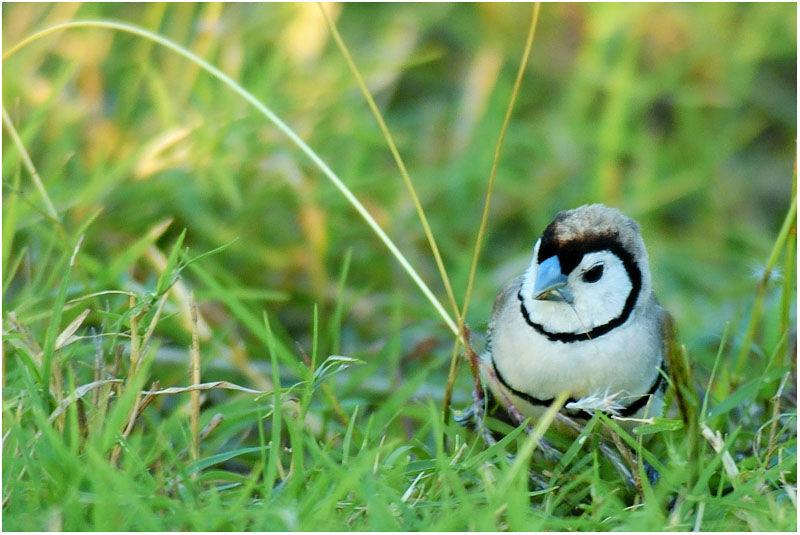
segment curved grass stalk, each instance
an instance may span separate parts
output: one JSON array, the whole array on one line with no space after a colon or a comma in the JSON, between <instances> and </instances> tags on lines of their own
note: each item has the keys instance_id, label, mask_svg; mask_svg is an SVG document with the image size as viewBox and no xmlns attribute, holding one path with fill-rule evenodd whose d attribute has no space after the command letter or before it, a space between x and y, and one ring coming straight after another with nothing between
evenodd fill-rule
<instances>
[{"instance_id":1,"label":"curved grass stalk","mask_svg":"<svg viewBox=\"0 0 800 535\"><path fill-rule=\"evenodd\" d=\"M58 213L45 188L39 175L6 110L5 107L2 107L2 120L19 152L25 166L29 173L47 208L47 215L54 221L59 224L61 223Z\"/></svg>"},{"instance_id":2,"label":"curved grass stalk","mask_svg":"<svg viewBox=\"0 0 800 535\"><path fill-rule=\"evenodd\" d=\"M434 237L418 196L391 134L347 47L338 31L337 26L325 9L322 3L318 2L317 4L324 17L333 37L357 83L359 88L375 118L385 138L414 204L430 246L447 294L448 299L458 322L461 323L458 307L447 272Z\"/></svg>"},{"instance_id":3,"label":"curved grass stalk","mask_svg":"<svg viewBox=\"0 0 800 535\"><path fill-rule=\"evenodd\" d=\"M789 208L765 266L757 287L755 299L742 343L734 362L732 378L734 383L738 384L742 379L743 370L753 342L769 280L792 229L796 227L797 215L797 194L795 185ZM795 169L795 183L797 178ZM789 277L788 273L783 275Z\"/></svg>"},{"instance_id":4,"label":"curved grass stalk","mask_svg":"<svg viewBox=\"0 0 800 535\"><path fill-rule=\"evenodd\" d=\"M328 166L296 133L273 112L249 92L223 72L189 50L163 37L145 29L129 24L111 21L96 20L70 22L54 25L27 37L2 54L3 61L25 46L52 33L65 29L93 27L120 31L143 37L163 46L195 63L247 101L288 137L323 173L344 196L389 250L434 307L450 330L458 337L460 332L456 323L411 265L362 204Z\"/></svg>"},{"instance_id":5,"label":"curved grass stalk","mask_svg":"<svg viewBox=\"0 0 800 535\"><path fill-rule=\"evenodd\" d=\"M457 316L459 323L458 328L462 340L466 315L469 305L483 239L488 220L489 211L496 179L496 173L505 136L519 91L534 39L541 5L540 1L536 2L533 6L529 29L522 58L521 58L512 92L501 129L494 155L484 207L475 246L461 314ZM447 421L449 416L449 408L456 375L456 367L458 360L458 340L454 345L444 398L443 411L444 420Z\"/></svg>"}]
</instances>

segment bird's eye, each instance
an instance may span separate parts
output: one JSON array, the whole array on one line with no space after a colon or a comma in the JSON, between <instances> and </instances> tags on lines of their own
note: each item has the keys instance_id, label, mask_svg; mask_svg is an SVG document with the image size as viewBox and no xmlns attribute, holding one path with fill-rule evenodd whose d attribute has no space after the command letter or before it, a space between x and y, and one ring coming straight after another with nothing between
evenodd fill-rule
<instances>
[{"instance_id":1,"label":"bird's eye","mask_svg":"<svg viewBox=\"0 0 800 535\"><path fill-rule=\"evenodd\" d=\"M582 278L584 282L591 283L597 282L602 276L603 272L603 264L597 264L582 274Z\"/></svg>"}]
</instances>

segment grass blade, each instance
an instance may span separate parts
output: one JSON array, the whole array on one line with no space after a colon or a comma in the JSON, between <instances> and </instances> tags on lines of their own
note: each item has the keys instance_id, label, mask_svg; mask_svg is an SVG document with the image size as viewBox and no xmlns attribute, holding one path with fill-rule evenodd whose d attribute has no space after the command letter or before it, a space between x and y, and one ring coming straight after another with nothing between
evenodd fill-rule
<instances>
[{"instance_id":1,"label":"grass blade","mask_svg":"<svg viewBox=\"0 0 800 535\"><path fill-rule=\"evenodd\" d=\"M25 166L29 173L47 208L47 214L52 220L60 225L60 218L57 211L46 190L39 175L12 122L5 108L6 107L2 107L2 119L11 137L14 144L18 150Z\"/></svg>"},{"instance_id":2,"label":"grass blade","mask_svg":"<svg viewBox=\"0 0 800 535\"><path fill-rule=\"evenodd\" d=\"M273 408L271 438L269 446L269 457L265 482L266 489L271 490L274 486L275 480L278 473L282 472L280 465L280 445L281 437L282 417L280 376L276 349L274 345L274 340L266 312L263 312L263 318L267 336L267 346L271 361L273 385Z\"/></svg>"},{"instance_id":3,"label":"grass blade","mask_svg":"<svg viewBox=\"0 0 800 535\"><path fill-rule=\"evenodd\" d=\"M763 274L759 282L755 300L742 344L734 362L732 378L733 383L737 384L741 381L743 368L747 360L758 323L761 316L761 310L767 286L773 269L792 229L796 226L797 210L797 198L795 190L788 210L764 269Z\"/></svg>"},{"instance_id":4,"label":"grass blade","mask_svg":"<svg viewBox=\"0 0 800 535\"><path fill-rule=\"evenodd\" d=\"M61 319L66 299L67 290L69 286L72 272L77 254L83 241L83 235L81 235L75 246L65 269L59 289L52 307L52 315L46 333L43 349L42 368L40 374L42 378L42 382L41 386L46 393L50 393L50 385L51 363L52 363Z\"/></svg>"},{"instance_id":5,"label":"grass blade","mask_svg":"<svg viewBox=\"0 0 800 535\"><path fill-rule=\"evenodd\" d=\"M175 243L167 259L166 265L159 276L155 291L156 295L160 295L168 289L173 279L178 261L178 258L187 232L188 231L184 228Z\"/></svg>"}]
</instances>

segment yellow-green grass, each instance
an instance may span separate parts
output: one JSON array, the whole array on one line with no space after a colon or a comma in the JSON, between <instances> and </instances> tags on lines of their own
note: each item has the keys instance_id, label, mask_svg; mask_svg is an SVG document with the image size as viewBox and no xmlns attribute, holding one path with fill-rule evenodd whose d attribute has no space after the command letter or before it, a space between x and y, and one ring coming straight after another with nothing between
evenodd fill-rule
<instances>
[{"instance_id":1,"label":"yellow-green grass","mask_svg":"<svg viewBox=\"0 0 800 535\"><path fill-rule=\"evenodd\" d=\"M496 290L525 267L534 241L556 211L588 202L612 203L640 221L649 250L657 295L673 315L692 370L685 392L696 411L690 426L668 418L630 436L604 415L592 420L580 439L547 432L564 457L556 464L534 451L535 435L490 422L509 434L490 448L473 432L441 419L454 333L464 301L495 151L531 26L531 5L323 5L342 40L338 46L316 4L3 4L3 516L5 529L125 530L662 530L790 530L796 527L796 201L794 163L796 131L796 6L792 4L614 5L544 4L497 165L493 197L465 320L478 346ZM617 430L636 474L643 475L643 459L662 470L658 482L627 486L603 450L601 426ZM342 51L347 50L397 147L431 230L427 236L389 146ZM454 409L470 403L472 380L461 365L453 392ZM331 180L329 170L387 235L380 239ZM272 113L320 158L316 163L267 117ZM63 22L104 21L58 29L15 49L27 38ZM416 285L386 246L389 240L419 277ZM437 266L428 241L433 236L445 269ZM192 373L192 361L199 355L200 387Z\"/></svg>"}]
</instances>

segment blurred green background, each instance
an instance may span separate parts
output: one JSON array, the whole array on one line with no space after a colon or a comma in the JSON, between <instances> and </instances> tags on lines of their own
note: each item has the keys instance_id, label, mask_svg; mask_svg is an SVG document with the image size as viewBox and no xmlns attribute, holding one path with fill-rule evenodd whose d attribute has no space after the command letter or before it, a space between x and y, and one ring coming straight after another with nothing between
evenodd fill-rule
<instances>
[{"instance_id":1,"label":"blurred green background","mask_svg":"<svg viewBox=\"0 0 800 535\"><path fill-rule=\"evenodd\" d=\"M468 322L475 331L484 329L496 289L526 266L534 240L557 211L593 201L613 204L640 221L649 249L657 294L676 318L685 344L700 357L715 346L725 321L741 322L756 279L788 206L792 186L796 131L796 6L792 4L728 4L674 5L546 4L498 170L497 186ZM429 305L336 190L285 138L237 96L181 57L136 37L93 28L56 33L25 48L3 62L3 101L68 229L77 227L94 209L104 210L87 235L82 252L100 265L112 260L161 220L175 219L159 243L166 249L185 226L189 249L196 254L239 239L222 253L203 261L205 266L244 292L255 309L266 307L297 341L309 337L312 305L333 302L344 254L352 250L341 351L365 357L386 338L393 303L398 303L410 350L423 338L448 339ZM392 131L430 219L459 299L463 294L496 140L524 42L531 7L519 4L350 4L329 6ZM156 31L208 59L266 103L308 142L366 205L443 300L442 287L418 221L390 153L314 4L7 4L3 6L3 49L48 24L73 19L104 18L125 21ZM4 263L26 247L23 266L4 294L4 307L25 316L25 278L44 266L41 203L6 134L3 143L4 210L17 181L26 201L18 204L19 232L3 245ZM92 290L145 286L154 269L144 262L112 279L89 284ZM216 327L227 323L224 311L204 310ZM184 345L186 332L161 333Z\"/></svg>"},{"instance_id":2,"label":"blurred green background","mask_svg":"<svg viewBox=\"0 0 800 535\"><path fill-rule=\"evenodd\" d=\"M509 129L468 323L477 331L484 329L495 290L526 266L533 242L556 211L595 201L614 205L640 221L649 248L657 295L676 318L685 344L700 358L714 350L725 321L741 322L760 266L767 256L790 198L796 133L796 6L792 4L606 5L547 4L543 9L531 60ZM302 341L310 336L311 305L333 303L344 254L352 250L339 352L368 358L387 338L392 307L399 307L406 351L427 340L448 341L431 308L341 196L286 139L236 95L183 59L140 38L101 30L66 30L37 42L3 62L3 101L68 229L77 227L93 210L102 209L82 249L99 266L113 259L160 221L174 219L159 243L170 244L185 226L189 248L196 254L239 239L222 253L202 262L251 301L277 315L291 339ZM424 205L459 297L463 294L495 144L523 43L530 9L527 5L484 4L390 5L352 4L332 7L343 35L392 129ZM184 44L239 81L292 126L350 186L435 289L442 290L421 229L385 143L337 49L332 45L316 5L8 4L3 6L3 50L48 23L79 18L110 18L135 23ZM18 205L19 231L2 245L4 263L26 248L20 271L4 293L4 306L23 317L28 306L24 273L34 277L47 250L37 196L9 139L4 135L4 210L17 184L27 201ZM88 282L90 290L146 286L154 270L144 262L112 279ZM198 290L209 321L235 334L214 343L230 344L239 329ZM178 328L162 335L182 346L189 334Z\"/></svg>"},{"instance_id":3,"label":"blurred green background","mask_svg":"<svg viewBox=\"0 0 800 535\"><path fill-rule=\"evenodd\" d=\"M5 126L3 130L3 312L4 338L4 408L25 397L24 367L7 340L43 340L74 238L85 233L66 300L109 290L153 292L167 256L184 228L190 257L230 244L185 270L154 333L156 358L150 375L164 386L187 385L188 291L195 290L199 304L203 381L225 379L263 390L271 389L268 351L259 333L264 309L291 360L313 351L314 305L319 306L319 359L338 353L367 361L341 375L333 389L345 412L380 410L380 426L401 407L385 401L403 385L440 406L453 339L428 302L341 195L308 159L244 100L184 58L139 37L107 30L82 28L56 32L3 59L3 104L63 222L54 224ZM496 290L527 267L535 240L557 211L596 201L616 206L641 223L659 300L673 314L701 386L706 383L726 322L732 326L722 362L737 354L753 306L755 290L791 201L796 164L797 4L592 4L543 4L532 53L506 137L468 321L474 332L484 332ZM495 147L524 44L532 7L527 4L326 4L396 139L432 226L458 298L462 302ZM443 287L414 208L386 144L315 4L2 4L4 52L39 29L70 20L107 18L144 27L188 48L232 77L286 121L353 190L444 303ZM126 295L107 294L67 306L61 328L87 307L92 309L77 334L87 336L62 355L79 385L91 381L96 350L91 332L109 335L99 341L108 366L123 353L113 329L125 329ZM781 281L795 273L774 272L743 379L758 377L774 348L788 347L777 362L793 361L796 345L793 325L781 325ZM252 413L241 413L208 449L253 442ZM400 424L408 437L431 419L424 405L408 404ZM471 381L463 366L454 397L459 408L470 399ZM164 396L152 405L165 419L177 405L176 397ZM342 431L322 402L322 423ZM284 386L298 379L290 364L282 368ZM34 498L29 505L31 519L41 518ZM214 390L209 405L228 398ZM788 326L787 346L778 342Z\"/></svg>"}]
</instances>

